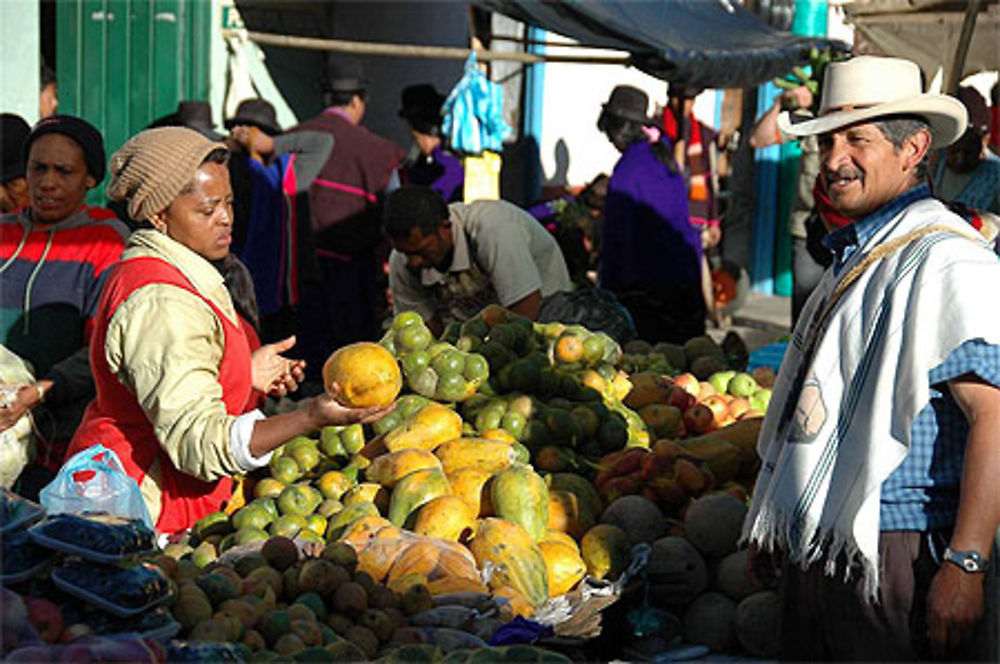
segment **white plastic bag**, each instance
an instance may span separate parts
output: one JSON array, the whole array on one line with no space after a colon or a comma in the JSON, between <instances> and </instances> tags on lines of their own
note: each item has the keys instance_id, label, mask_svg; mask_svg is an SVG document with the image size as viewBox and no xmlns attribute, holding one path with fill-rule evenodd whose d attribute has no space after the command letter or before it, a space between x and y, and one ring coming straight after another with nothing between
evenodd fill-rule
<instances>
[{"instance_id":1,"label":"white plastic bag","mask_svg":"<svg viewBox=\"0 0 1000 664\"><path fill-rule=\"evenodd\" d=\"M10 488L26 465L33 460L35 453L35 442L30 412L23 415L14 425L0 433L0 488ZM24 360L4 346L0 344L0 407L5 407L16 399L18 391L21 386L34 383L34 377L30 368Z\"/></svg>"}]
</instances>

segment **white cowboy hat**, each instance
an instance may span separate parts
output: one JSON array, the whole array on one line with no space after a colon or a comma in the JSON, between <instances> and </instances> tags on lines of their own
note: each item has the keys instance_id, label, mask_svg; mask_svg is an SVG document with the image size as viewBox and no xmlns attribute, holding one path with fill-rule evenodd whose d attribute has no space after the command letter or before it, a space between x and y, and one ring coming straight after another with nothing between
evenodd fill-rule
<instances>
[{"instance_id":1,"label":"white cowboy hat","mask_svg":"<svg viewBox=\"0 0 1000 664\"><path fill-rule=\"evenodd\" d=\"M921 116L929 123L933 136L932 149L942 148L956 141L965 131L967 123L967 111L960 101L949 96L922 93L919 67L911 61L899 58L868 56L860 56L844 61L831 63L826 69L818 117L810 119L784 112L778 118L779 129L785 134L799 136L822 134L856 123L881 117L900 114Z\"/></svg>"}]
</instances>

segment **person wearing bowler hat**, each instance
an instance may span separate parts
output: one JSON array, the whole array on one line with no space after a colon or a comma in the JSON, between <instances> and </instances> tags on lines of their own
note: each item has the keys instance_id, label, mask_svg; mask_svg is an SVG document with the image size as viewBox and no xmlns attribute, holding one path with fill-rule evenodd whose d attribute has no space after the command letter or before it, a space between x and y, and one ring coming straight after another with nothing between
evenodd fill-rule
<instances>
[{"instance_id":1,"label":"person wearing bowler hat","mask_svg":"<svg viewBox=\"0 0 1000 664\"><path fill-rule=\"evenodd\" d=\"M654 342L663 341L682 343L705 332L706 305L702 287L702 264L704 259L700 233L689 221L689 210L683 175L676 162L670 141L649 128L653 123L647 115L648 97L644 91L621 84L613 89L599 116L597 126L621 153L609 181L605 200L603 249L598 275L601 286L614 292L632 315L639 338Z\"/></svg>"},{"instance_id":2,"label":"person wearing bowler hat","mask_svg":"<svg viewBox=\"0 0 1000 664\"><path fill-rule=\"evenodd\" d=\"M309 381L321 381L320 371L326 358L337 347L360 340L375 340L377 328L376 312L378 267L382 245L380 196L398 186L398 168L404 155L402 150L390 141L371 132L361 124L367 108L367 89L369 84L359 59L340 54L329 62L323 84L326 109L319 115L304 122L291 131L321 131L334 137L335 147L309 191L315 254L320 270L320 281L302 284L303 296L297 321L301 351L308 363L307 374Z\"/></svg>"},{"instance_id":3,"label":"person wearing bowler hat","mask_svg":"<svg viewBox=\"0 0 1000 664\"><path fill-rule=\"evenodd\" d=\"M18 115L4 112L0 117L0 149L2 149L2 163L0 163L0 213L14 212L28 204L30 199L25 174L25 161L22 148L24 141L30 133L30 127L26 121Z\"/></svg>"},{"instance_id":4,"label":"person wearing bowler hat","mask_svg":"<svg viewBox=\"0 0 1000 664\"><path fill-rule=\"evenodd\" d=\"M859 56L827 66L817 115L806 118L786 110L777 119L784 134L819 137L821 185L834 211L850 220L823 239L835 258L806 303L786 351L756 446L762 461L742 535L749 542L748 569L761 581L780 580L783 610L781 658L798 661L908 661L934 659L979 660L985 599L998 591L985 586L993 539L1000 520L1000 443L1000 308L985 305L979 285L1000 283L1000 265L984 238L931 194L926 173L929 151L951 145L965 133L968 113L955 97L923 93L918 65L900 58Z\"/></svg>"},{"instance_id":5,"label":"person wearing bowler hat","mask_svg":"<svg viewBox=\"0 0 1000 664\"><path fill-rule=\"evenodd\" d=\"M442 135L442 106L445 99L430 83L407 86L402 92L401 99L402 103L398 115L406 121L414 143L414 152L399 169L402 183L429 187L435 190L448 202L454 202L462 197L464 186L464 170L460 160L444 147Z\"/></svg>"},{"instance_id":6,"label":"person wearing bowler hat","mask_svg":"<svg viewBox=\"0 0 1000 664\"><path fill-rule=\"evenodd\" d=\"M330 155L334 145L333 137L323 132L311 131L282 134L273 105L261 98L241 101L233 116L223 123L231 133L226 142L232 153L228 163L234 196L233 248L226 260L232 265L242 260L251 275L254 306L247 317L266 340L283 339L294 332L293 312L299 303L299 274L302 262L311 254L311 233L307 201L302 200ZM232 272L232 266L223 273Z\"/></svg>"},{"instance_id":7,"label":"person wearing bowler hat","mask_svg":"<svg viewBox=\"0 0 1000 664\"><path fill-rule=\"evenodd\" d=\"M60 467L67 445L95 388L87 354L98 300L109 270L123 250L128 231L108 209L84 205L86 193L101 182L105 174L105 156L102 136L94 126L77 116L54 115L37 123L20 146L30 200L28 205L0 218L0 343L32 365L36 382L19 387L15 401L0 409L0 432L7 429L30 411L36 428L37 455L34 463L25 467L16 489L32 498Z\"/></svg>"},{"instance_id":8,"label":"person wearing bowler hat","mask_svg":"<svg viewBox=\"0 0 1000 664\"><path fill-rule=\"evenodd\" d=\"M160 118L151 123L147 128L155 128L167 126L183 126L197 131L210 140L217 141L222 140L222 135L215 131L215 126L212 116L212 108L208 102L193 100L183 100L178 103L177 108L174 112Z\"/></svg>"}]
</instances>

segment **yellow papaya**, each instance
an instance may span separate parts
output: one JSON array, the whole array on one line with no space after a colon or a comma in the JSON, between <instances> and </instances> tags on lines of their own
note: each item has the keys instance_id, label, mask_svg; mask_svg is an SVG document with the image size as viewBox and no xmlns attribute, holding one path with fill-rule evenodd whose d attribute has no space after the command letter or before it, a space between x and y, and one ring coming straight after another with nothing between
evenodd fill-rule
<instances>
[{"instance_id":1,"label":"yellow papaya","mask_svg":"<svg viewBox=\"0 0 1000 664\"><path fill-rule=\"evenodd\" d=\"M460 437L462 432L462 419L456 412L438 403L430 402L405 420L402 424L385 434L383 441L387 449L392 452L404 449L413 449L432 450L442 442Z\"/></svg>"},{"instance_id":2,"label":"yellow papaya","mask_svg":"<svg viewBox=\"0 0 1000 664\"><path fill-rule=\"evenodd\" d=\"M546 479L550 490L561 490L568 491L577 496L581 509L591 515L594 521L598 520L604 508L603 502L593 483L582 476L575 473L564 472L550 474Z\"/></svg>"},{"instance_id":3,"label":"yellow papaya","mask_svg":"<svg viewBox=\"0 0 1000 664\"><path fill-rule=\"evenodd\" d=\"M497 473L491 481L491 498L495 515L521 525L537 543L548 531L549 517L549 495L546 483L529 465L517 463Z\"/></svg>"},{"instance_id":4,"label":"yellow papaya","mask_svg":"<svg viewBox=\"0 0 1000 664\"><path fill-rule=\"evenodd\" d=\"M347 490L340 499L342 504L346 507L357 503L368 502L373 503L378 509L380 513L384 513L388 507L389 501L389 494L385 487L379 484L372 482L363 482Z\"/></svg>"},{"instance_id":5,"label":"yellow papaya","mask_svg":"<svg viewBox=\"0 0 1000 664\"><path fill-rule=\"evenodd\" d=\"M413 527L413 531L419 534L454 541L458 541L471 535L475 520L477 516L469 505L461 497L454 495L443 495L435 498L422 505L417 512Z\"/></svg>"},{"instance_id":6,"label":"yellow papaya","mask_svg":"<svg viewBox=\"0 0 1000 664\"><path fill-rule=\"evenodd\" d=\"M480 520L469 547L481 571L489 564L493 569L487 585L496 593L500 589L506 587L513 589L533 608L541 606L548 598L548 578L545 560L529 534L518 524L500 518L493 517Z\"/></svg>"},{"instance_id":7,"label":"yellow papaya","mask_svg":"<svg viewBox=\"0 0 1000 664\"><path fill-rule=\"evenodd\" d=\"M439 550L432 541L422 539L412 543L403 550L392 565L386 578L388 585L408 574L420 574L426 579L438 565Z\"/></svg>"},{"instance_id":8,"label":"yellow papaya","mask_svg":"<svg viewBox=\"0 0 1000 664\"><path fill-rule=\"evenodd\" d=\"M449 481L440 468L424 468L410 473L401 479L395 486L392 492L389 508L388 518L392 524L401 527L407 524L419 507L437 497L451 493Z\"/></svg>"},{"instance_id":9,"label":"yellow papaya","mask_svg":"<svg viewBox=\"0 0 1000 664\"><path fill-rule=\"evenodd\" d=\"M440 461L431 451L413 448L407 448L381 455L372 460L371 464L365 470L365 476L368 481L377 483L389 489L393 488L398 481L411 472L427 468L441 467Z\"/></svg>"},{"instance_id":10,"label":"yellow papaya","mask_svg":"<svg viewBox=\"0 0 1000 664\"><path fill-rule=\"evenodd\" d=\"M540 542L556 542L564 544L571 547L579 553L579 543L570 535L568 533L555 530L549 530Z\"/></svg>"},{"instance_id":11,"label":"yellow papaya","mask_svg":"<svg viewBox=\"0 0 1000 664\"><path fill-rule=\"evenodd\" d=\"M625 532L619 527L609 524L598 524L586 532L581 540L580 545L581 556L587 568L587 573L598 579L608 578L614 580L623 571L628 560L627 538Z\"/></svg>"},{"instance_id":12,"label":"yellow papaya","mask_svg":"<svg viewBox=\"0 0 1000 664\"><path fill-rule=\"evenodd\" d=\"M459 469L471 467L486 471L495 472L510 466L514 460L515 452L510 444L502 442L478 438L459 438L439 444L433 451L440 461L446 474L450 475Z\"/></svg>"},{"instance_id":13,"label":"yellow papaya","mask_svg":"<svg viewBox=\"0 0 1000 664\"><path fill-rule=\"evenodd\" d=\"M724 484L738 476L743 463L743 455L738 447L718 437L713 432L694 438L681 440L679 444L687 451L705 462L711 471L716 484Z\"/></svg>"},{"instance_id":14,"label":"yellow papaya","mask_svg":"<svg viewBox=\"0 0 1000 664\"><path fill-rule=\"evenodd\" d=\"M573 589L579 581L583 579L587 571L585 563L577 550L563 543L550 540L542 541L538 546L546 563L550 596L555 597L566 593Z\"/></svg>"},{"instance_id":15,"label":"yellow papaya","mask_svg":"<svg viewBox=\"0 0 1000 664\"><path fill-rule=\"evenodd\" d=\"M454 495L460 498L470 506L474 515L478 517L493 516L492 503L489 497L488 482L494 473L476 468L463 468L448 475L452 490Z\"/></svg>"},{"instance_id":16,"label":"yellow papaya","mask_svg":"<svg viewBox=\"0 0 1000 664\"><path fill-rule=\"evenodd\" d=\"M595 518L581 506L579 498L571 492L562 490L549 490L549 507L548 530L567 533L574 539L579 539L588 529L594 525Z\"/></svg>"}]
</instances>

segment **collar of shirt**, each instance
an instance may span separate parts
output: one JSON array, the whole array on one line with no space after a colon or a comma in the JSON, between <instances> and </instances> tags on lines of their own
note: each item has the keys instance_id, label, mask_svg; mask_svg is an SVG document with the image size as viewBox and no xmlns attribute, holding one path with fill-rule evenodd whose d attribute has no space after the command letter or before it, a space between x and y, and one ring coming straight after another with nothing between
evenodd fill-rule
<instances>
[{"instance_id":1,"label":"collar of shirt","mask_svg":"<svg viewBox=\"0 0 1000 664\"><path fill-rule=\"evenodd\" d=\"M454 244L452 260L447 272L461 272L469 269L470 265L469 247L465 232L460 222L452 215L450 219L453 240ZM426 286L431 286L442 283L447 275L432 267L421 271L421 285Z\"/></svg>"},{"instance_id":2,"label":"collar of shirt","mask_svg":"<svg viewBox=\"0 0 1000 664\"><path fill-rule=\"evenodd\" d=\"M342 118L352 124L354 123L351 117L347 112L347 111L340 107L328 107L321 113L324 115L329 115L338 116Z\"/></svg>"},{"instance_id":3,"label":"collar of shirt","mask_svg":"<svg viewBox=\"0 0 1000 664\"><path fill-rule=\"evenodd\" d=\"M830 232L821 242L835 254L834 273L839 273L843 266L858 249L863 246L889 221L895 217L904 209L915 202L931 196L930 187L926 184L921 184L906 191L867 216L853 223Z\"/></svg>"}]
</instances>

